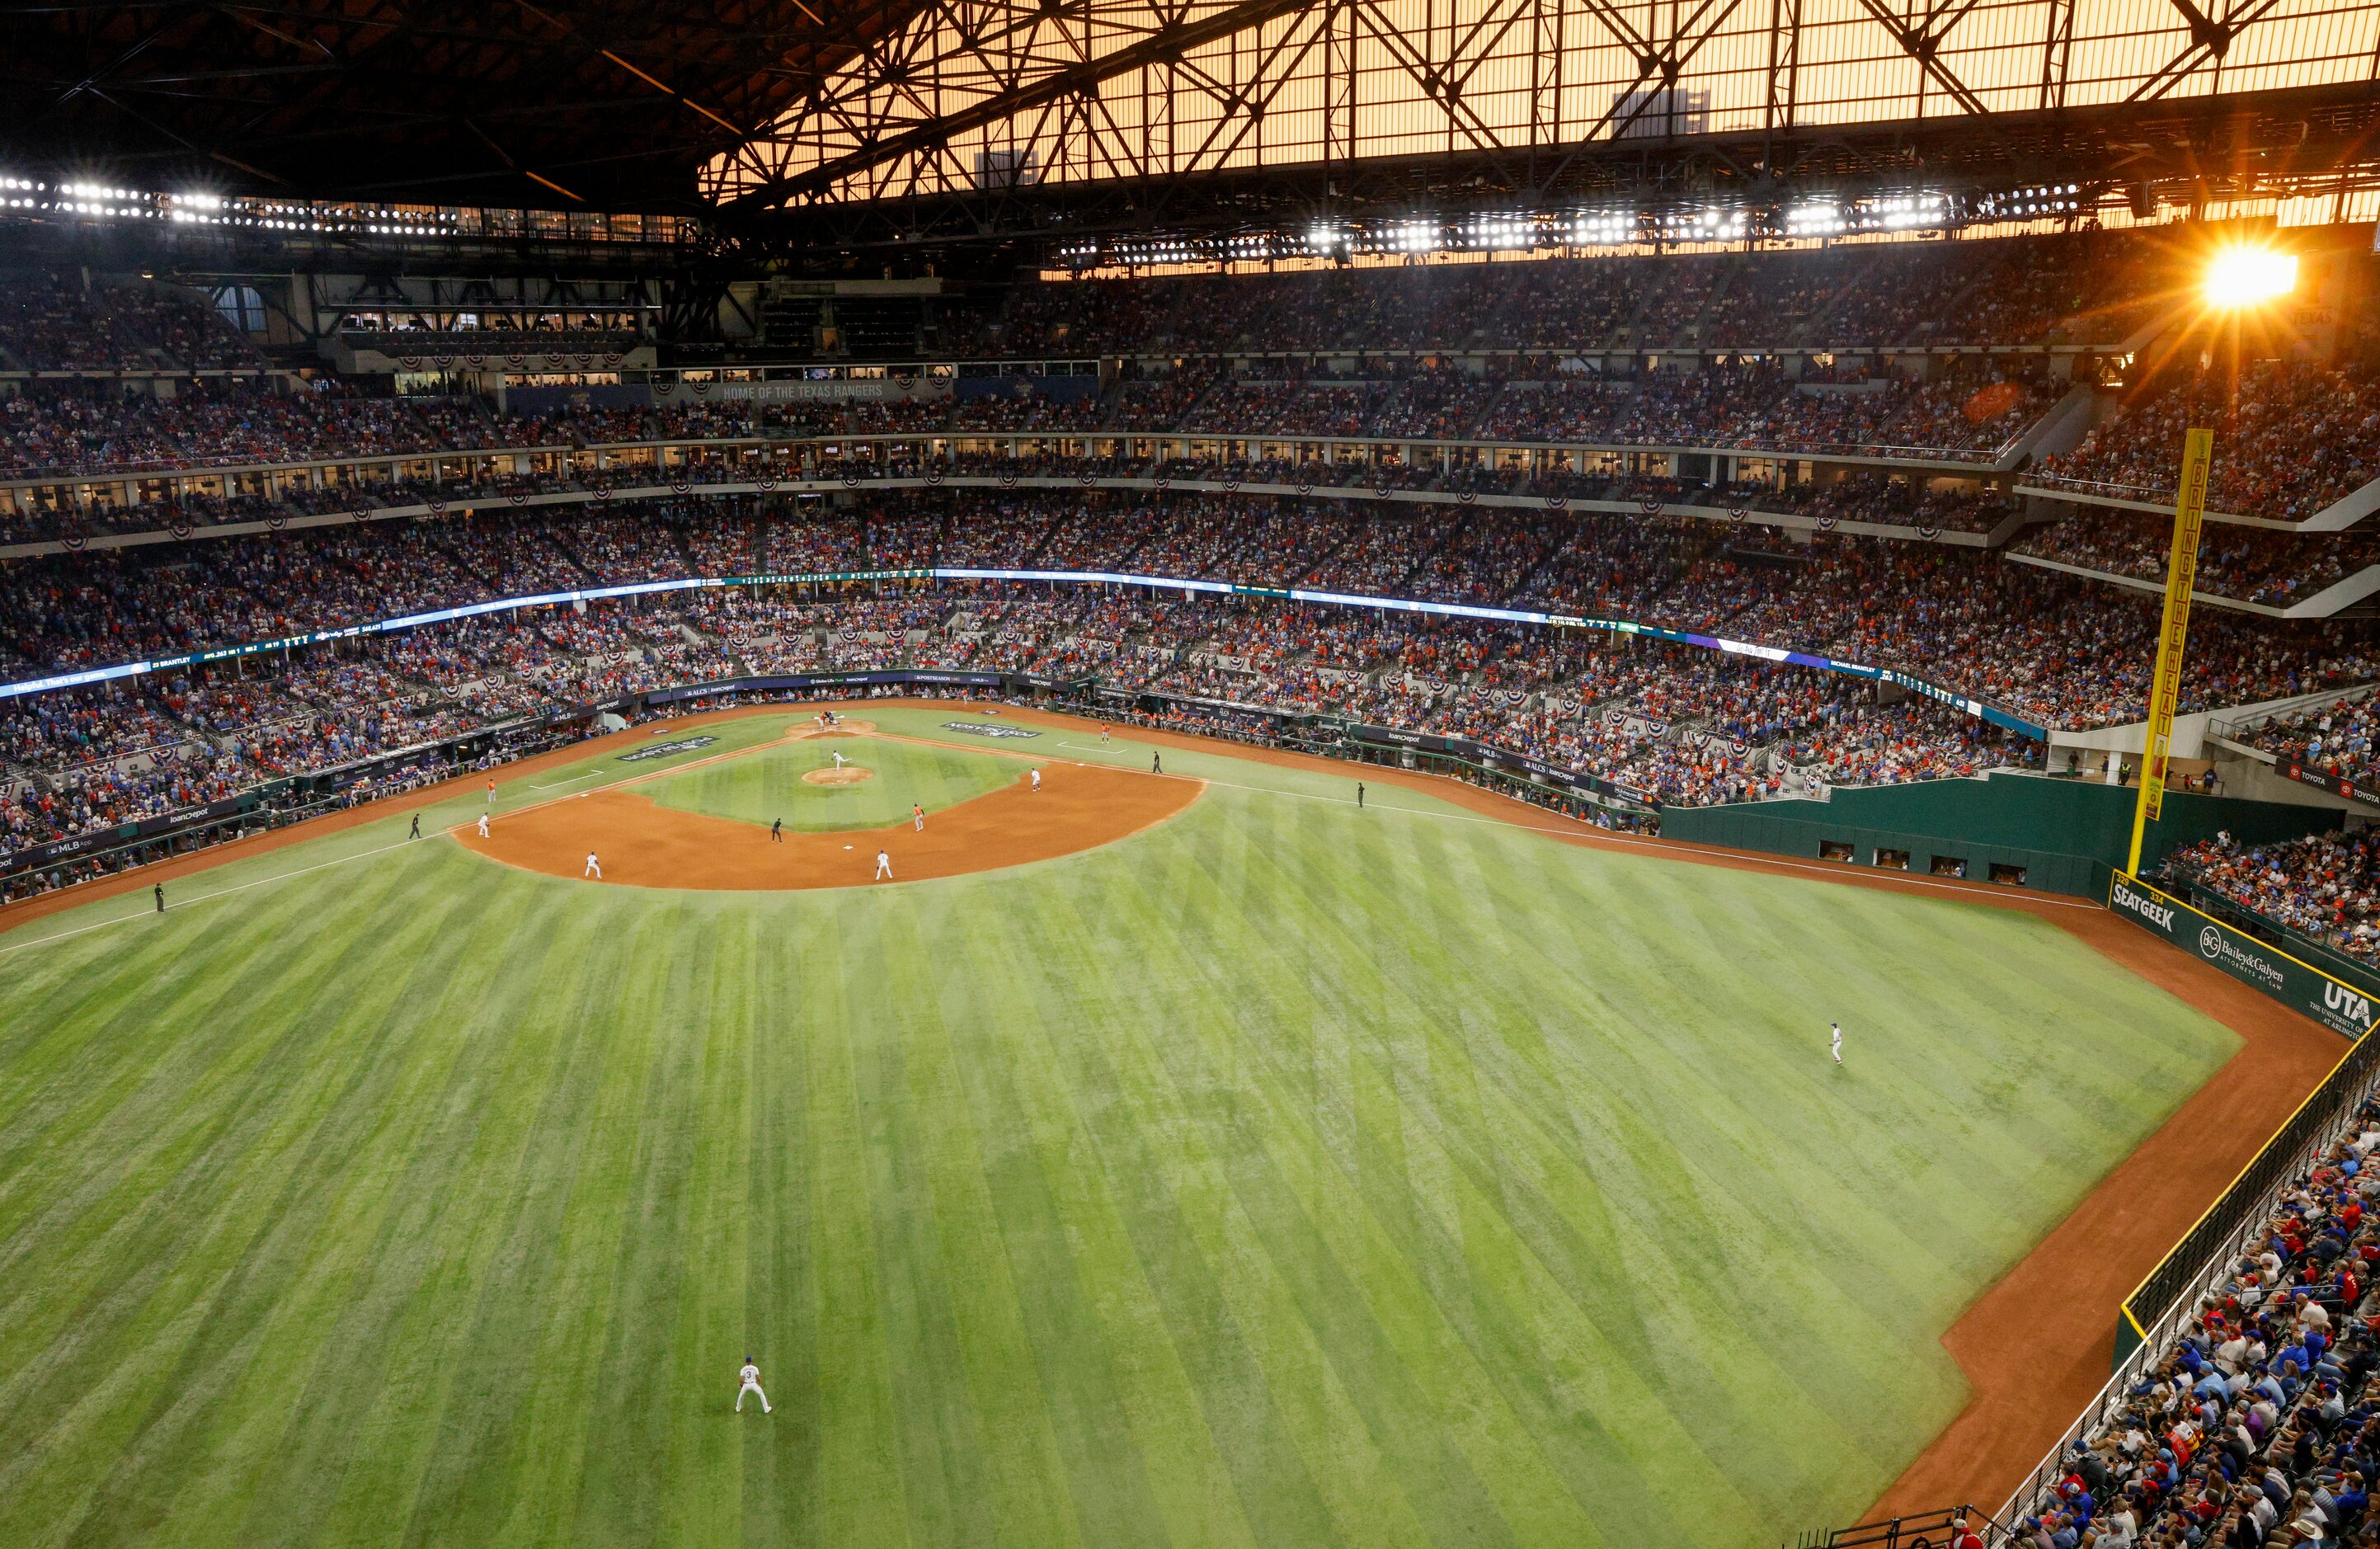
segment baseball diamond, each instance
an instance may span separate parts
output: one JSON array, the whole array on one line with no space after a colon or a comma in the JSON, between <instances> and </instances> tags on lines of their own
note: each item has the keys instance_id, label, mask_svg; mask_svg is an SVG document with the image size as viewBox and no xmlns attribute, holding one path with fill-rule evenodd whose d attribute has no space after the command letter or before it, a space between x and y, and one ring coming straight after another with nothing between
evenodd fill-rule
<instances>
[{"instance_id":1,"label":"baseball diamond","mask_svg":"<svg viewBox=\"0 0 2380 1549\"><path fill-rule=\"evenodd\" d=\"M425 843L386 815L177 876L164 917L99 897L0 934L12 991L0 1013L0 1146L18 1159L6 1209L17 1313L1 1339L9 1538L442 1540L501 1519L536 1538L1143 1542L1575 1542L1657 1520L1691 1542L1744 1543L1766 1519L1855 1513L1921 1456L1972 1391L1943 1336L2209 1079L2254 1061L2276 1084L2311 1079L2296 1041L2169 963L2144 980L2097 915L1986 887L1874 886L1624 839L1461 786L1379 771L1362 808L1338 766L1043 716L1030 753L952 749L947 709L871 702L859 750L939 796L923 838L981 809L980 866L927 869L869 884L875 830L803 829L807 843L856 846L833 877L767 883L770 801L844 800L783 781L819 752L770 710L703 718L708 744L631 763L632 730L499 780L492 841L476 836L477 790L424 792ZM1023 866L1003 816L1020 756L1042 760L1052 803L1080 783L1139 814ZM630 833L699 816L708 850L747 857L756 880L727 882L688 852L634 873ZM715 1383L751 1346L768 1350L772 1430L737 1432ZM1814 1004L1857 1031L1840 1079L1805 1026ZM554 824L552 867L504 847ZM574 875L587 844L605 856L602 882Z\"/></svg>"},{"instance_id":2,"label":"baseball diamond","mask_svg":"<svg viewBox=\"0 0 2380 1549\"><path fill-rule=\"evenodd\" d=\"M0 1549L2380 1549L2380 5L2362 0L1615 5L1604 0L736 0L207 4L81 0L12 9L0 107Z\"/></svg>"}]
</instances>

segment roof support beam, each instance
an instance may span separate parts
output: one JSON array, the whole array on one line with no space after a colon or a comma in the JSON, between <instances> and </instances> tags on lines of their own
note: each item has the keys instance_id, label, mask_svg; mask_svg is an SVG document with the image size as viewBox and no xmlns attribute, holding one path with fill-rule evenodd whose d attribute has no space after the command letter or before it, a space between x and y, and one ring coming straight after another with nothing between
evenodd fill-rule
<instances>
[{"instance_id":1,"label":"roof support beam","mask_svg":"<svg viewBox=\"0 0 2380 1549\"><path fill-rule=\"evenodd\" d=\"M1033 77L1018 67L1012 76L1013 84L965 108L883 137L800 173L772 175L723 203L731 213L780 204L830 189L840 181L914 152L929 150L967 131L1096 88L1101 82L1146 67L1167 63L1199 46L1308 7L1309 0L1241 0L1190 22L1159 26L1135 43L1069 67Z\"/></svg>"},{"instance_id":2,"label":"roof support beam","mask_svg":"<svg viewBox=\"0 0 2380 1549\"><path fill-rule=\"evenodd\" d=\"M1977 0L1963 0L1945 15L1928 14L1922 27L1913 27L1900 18L1883 0L1859 0L1862 6L1911 58L1968 114L1987 119L1993 111L1938 56L1939 44L1973 6Z\"/></svg>"}]
</instances>

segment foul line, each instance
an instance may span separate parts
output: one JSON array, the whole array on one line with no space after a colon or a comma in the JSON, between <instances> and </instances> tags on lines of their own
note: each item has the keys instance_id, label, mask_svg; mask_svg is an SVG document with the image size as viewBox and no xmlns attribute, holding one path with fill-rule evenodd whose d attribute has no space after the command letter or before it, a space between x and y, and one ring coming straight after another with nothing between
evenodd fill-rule
<instances>
[{"instance_id":1,"label":"foul line","mask_svg":"<svg viewBox=\"0 0 2380 1549\"><path fill-rule=\"evenodd\" d=\"M408 848L418 840L410 838L177 900L168 912L333 867ZM0 957L126 923L158 918L160 911L148 908L42 936L0 945ZM614 786L623 786L774 747L790 738L776 738L652 771L641 771L615 781ZM506 816L523 813L586 794L575 793L489 813L492 823ZM476 827L477 816L439 830L444 835L456 835ZM600 767L568 780L544 785L531 782L533 788L547 788L608 773Z\"/></svg>"},{"instance_id":2,"label":"foul line","mask_svg":"<svg viewBox=\"0 0 2380 1549\"><path fill-rule=\"evenodd\" d=\"M655 769L632 772L585 792L574 792L502 810L491 810L488 814L492 823L509 816L525 814L565 800L579 799L597 792L625 788L644 781L660 778L808 739L789 734L681 762L666 762ZM569 779L540 785L532 782L532 788L548 789L613 772L598 768ZM476 829L477 817L451 825L441 832L458 835L468 829Z\"/></svg>"},{"instance_id":3,"label":"foul line","mask_svg":"<svg viewBox=\"0 0 2380 1549\"><path fill-rule=\"evenodd\" d=\"M1581 823L1567 828L1523 823L1487 814L1433 811L1366 801L1362 809L1440 820L1490 824L1517 832L1567 839L1594 838L1618 850L1660 850L1706 864L1723 864L1737 853L1653 839L1619 835ZM1756 852L1741 852L1760 867L1794 870L1853 884L1881 881L1938 893L1973 894L2006 901L2012 896L2006 890L1903 873L1868 872ZM408 839L196 896L174 904L175 910L408 847L417 841ZM1184 781L1259 794L1354 807L1360 804L1350 798L1244 784L1204 776L1161 774L1133 768L1114 771L1144 777ZM637 772L597 788L609 790L808 739L781 737L656 770ZM158 910L140 910L38 938L0 945L0 957L140 920L157 918ZM1026 750L947 742L880 730L853 736L1031 760ZM581 791L491 813L491 823L590 794ZM2024 897L2026 903L2090 909L2100 907L2088 901L2045 894ZM600 768L569 779L531 787L551 788L607 773ZM439 831L452 836L476 827L476 817ZM1058 743L1079 750L1115 754L1123 750Z\"/></svg>"},{"instance_id":4,"label":"foul line","mask_svg":"<svg viewBox=\"0 0 2380 1549\"><path fill-rule=\"evenodd\" d=\"M140 910L27 941L0 945L0 955L69 938L115 925L140 920L156 918L163 912L171 912L260 886L410 847L419 841L409 838L392 845L382 846L290 871L218 889L176 902L168 911L151 909Z\"/></svg>"}]
</instances>

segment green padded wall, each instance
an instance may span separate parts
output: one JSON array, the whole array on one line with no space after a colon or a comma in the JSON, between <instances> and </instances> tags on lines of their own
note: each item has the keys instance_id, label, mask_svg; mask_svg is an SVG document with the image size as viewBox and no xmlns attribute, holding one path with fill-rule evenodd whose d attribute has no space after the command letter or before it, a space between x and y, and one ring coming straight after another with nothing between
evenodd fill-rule
<instances>
[{"instance_id":1,"label":"green padded wall","mask_svg":"<svg viewBox=\"0 0 2380 1549\"><path fill-rule=\"evenodd\" d=\"M1833 791L1828 799L1791 799L1706 808L1668 808L1662 811L1662 836L1815 860L1828 842L1853 846L1852 864L1873 865L1877 849L1907 850L1911 872L1928 872L1937 856L1965 860L1970 880L1989 880L1991 864L2023 867L2026 886L2104 898L2108 873L2125 861L2137 791L2096 783L2010 772L1975 779L1949 779ZM2338 814L2320 808L2176 792L2166 797L2164 815L2144 838L2142 867L2151 869L2168 851L2226 830L2249 844L2288 838L2338 826Z\"/></svg>"}]
</instances>

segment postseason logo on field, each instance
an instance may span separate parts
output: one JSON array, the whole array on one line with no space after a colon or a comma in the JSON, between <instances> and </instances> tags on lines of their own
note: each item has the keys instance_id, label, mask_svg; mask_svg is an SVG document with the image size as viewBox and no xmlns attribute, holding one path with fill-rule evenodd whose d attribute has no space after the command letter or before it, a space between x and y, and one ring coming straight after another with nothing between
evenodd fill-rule
<instances>
[{"instance_id":1,"label":"postseason logo on field","mask_svg":"<svg viewBox=\"0 0 2380 1549\"><path fill-rule=\"evenodd\" d=\"M699 736L659 743L619 756L616 762L642 762L671 756L677 753L698 750L713 744L718 738L710 736Z\"/></svg>"},{"instance_id":2,"label":"postseason logo on field","mask_svg":"<svg viewBox=\"0 0 2380 1549\"><path fill-rule=\"evenodd\" d=\"M943 728L969 735L990 738L1031 738L1041 735L1038 731L1021 726L1003 725L990 725L977 723L943 723Z\"/></svg>"}]
</instances>

